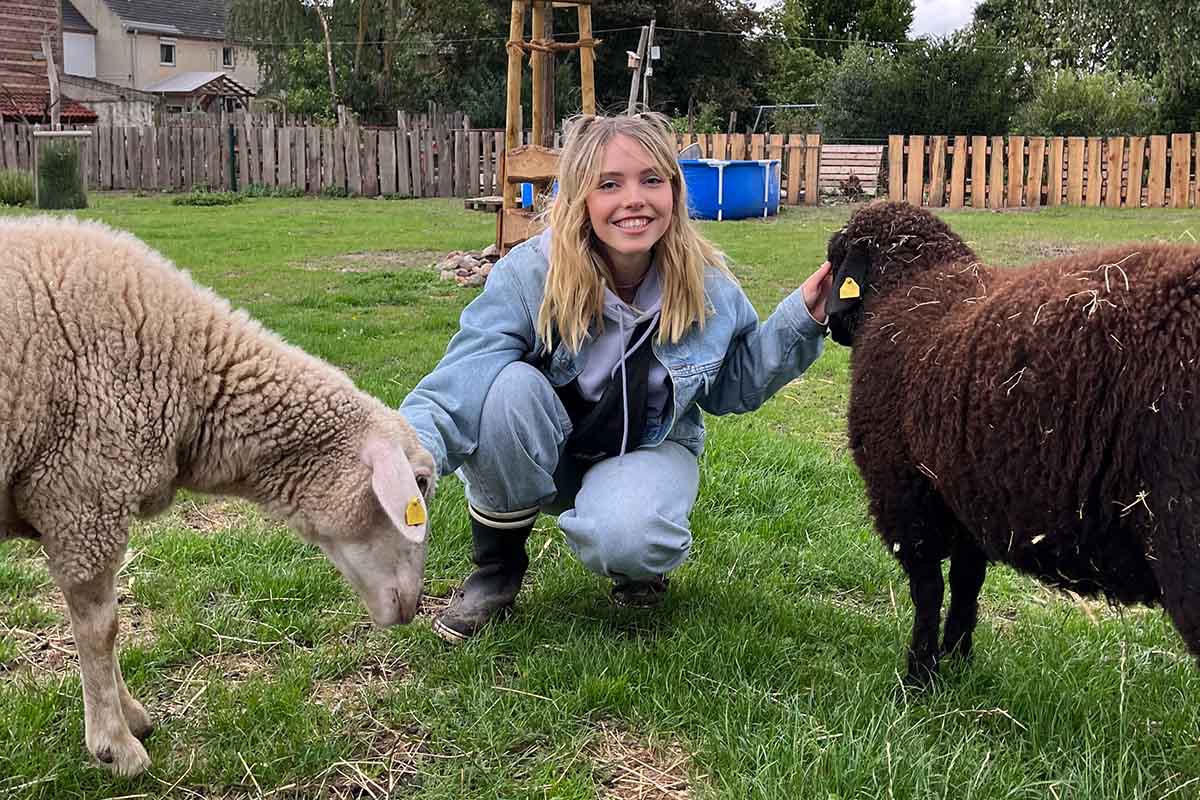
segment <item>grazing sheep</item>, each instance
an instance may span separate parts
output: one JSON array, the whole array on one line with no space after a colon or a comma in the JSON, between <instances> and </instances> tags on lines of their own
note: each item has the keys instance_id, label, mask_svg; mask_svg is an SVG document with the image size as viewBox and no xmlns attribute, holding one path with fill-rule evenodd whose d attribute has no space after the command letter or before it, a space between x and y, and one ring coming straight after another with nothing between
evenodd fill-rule
<instances>
[{"instance_id":1,"label":"grazing sheep","mask_svg":"<svg viewBox=\"0 0 1200 800\"><path fill-rule=\"evenodd\" d=\"M164 511L178 488L241 496L256 501L322 549L359 593L376 624L387 625L411 621L419 603L425 555L425 500L435 483L434 463L402 416L359 390L339 370L287 344L208 291L136 239L98 224L44 217L0 220L0 445L0 535L31 537L41 542L51 575L67 600L82 675L86 741L90 753L121 775L139 774L150 762L139 739L151 731L150 717L126 689L115 652L117 629L114 577L126 548L130 519Z\"/></svg>"},{"instance_id":2,"label":"grazing sheep","mask_svg":"<svg viewBox=\"0 0 1200 800\"><path fill-rule=\"evenodd\" d=\"M830 325L834 340L851 347L850 449L864 478L878 532L908 574L915 617L906 678L914 686L930 682L943 654L969 654L987 562L1004 562L1053 586L1122 603L1162 604L1193 655L1200 655L1200 379L1200 249L1147 242L1051 260L1020 269L989 269L938 217L906 204L879 202L863 207L830 242L828 256L835 269ZM937 648L944 583L939 562L950 557L950 603L942 648Z\"/></svg>"}]
</instances>

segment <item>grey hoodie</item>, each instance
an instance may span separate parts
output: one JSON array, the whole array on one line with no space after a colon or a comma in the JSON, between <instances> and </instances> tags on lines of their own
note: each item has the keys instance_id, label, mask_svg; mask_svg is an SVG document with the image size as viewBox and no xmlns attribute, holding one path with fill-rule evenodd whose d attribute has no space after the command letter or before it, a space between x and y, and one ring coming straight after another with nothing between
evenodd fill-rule
<instances>
[{"instance_id":1,"label":"grey hoodie","mask_svg":"<svg viewBox=\"0 0 1200 800\"><path fill-rule=\"evenodd\" d=\"M605 288L603 314L606 324L596 337L584 344L581 361L583 368L577 378L580 395L591 403L598 400L611 380L621 380L623 389L623 411L625 418L625 431L620 452L625 452L629 437L628 424L629 409L624 398L625 360L648 338L656 334L661 310L662 288L657 264L652 262L635 295L632 306L624 302L609 288ZM666 368L656 358L651 361L648 375L646 421L661 419L669 397L669 378ZM631 341L635 327L647 321L653 321L638 341ZM633 431L634 439L640 439L643 431Z\"/></svg>"}]
</instances>

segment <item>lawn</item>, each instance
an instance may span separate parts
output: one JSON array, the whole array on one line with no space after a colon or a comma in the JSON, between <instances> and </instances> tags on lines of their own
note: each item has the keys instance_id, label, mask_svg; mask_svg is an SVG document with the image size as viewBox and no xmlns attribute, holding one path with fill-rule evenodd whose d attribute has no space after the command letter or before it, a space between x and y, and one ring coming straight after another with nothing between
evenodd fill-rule
<instances>
[{"instance_id":1,"label":"lawn","mask_svg":"<svg viewBox=\"0 0 1200 800\"><path fill-rule=\"evenodd\" d=\"M147 776L124 782L91 765L83 744L82 699L63 603L31 542L0 543L0 797L679 798L1179 798L1200 796L1200 674L1160 610L1110 608L1057 595L1000 567L988 573L973 663L949 666L939 690L920 697L898 691L911 618L906 579L874 535L860 480L845 447L848 351L833 344L813 368L754 415L710 419L692 558L676 573L667 607L651 614L617 609L607 603L607 586L573 560L551 517L543 517L531 540L532 570L511 620L454 649L431 633L428 620L468 569L469 542L461 487L445 478L433 503L426 611L412 626L380 632L323 557L242 502L186 495L164 516L137 526L120 583L123 670L130 687L160 723L147 745L154 762ZM292 342L340 365L365 389L394 405L440 357L462 307L476 293L440 280L431 264L452 249L479 249L493 237L493 219L446 201L254 199L233 207L178 207L163 199L100 195L86 215L132 231ZM988 260L1016 265L1054 254L1131 238L1194 242L1200 235L1200 212L1051 209L1032 213L953 212L944 216ZM776 220L704 224L704 231L731 255L744 286L763 316L821 262L826 241L849 213L838 208L791 210Z\"/></svg>"}]
</instances>

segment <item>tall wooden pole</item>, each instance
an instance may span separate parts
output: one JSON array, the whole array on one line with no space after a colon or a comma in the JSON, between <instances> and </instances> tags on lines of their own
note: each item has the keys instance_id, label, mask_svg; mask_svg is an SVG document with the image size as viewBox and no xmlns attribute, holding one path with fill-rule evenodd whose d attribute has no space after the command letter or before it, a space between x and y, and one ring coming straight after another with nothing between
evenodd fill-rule
<instances>
[{"instance_id":1,"label":"tall wooden pole","mask_svg":"<svg viewBox=\"0 0 1200 800\"><path fill-rule=\"evenodd\" d=\"M627 110L627 114L635 114L641 73L644 67L648 34L648 28L644 25L641 30L635 65L631 80Z\"/></svg>"},{"instance_id":2,"label":"tall wooden pole","mask_svg":"<svg viewBox=\"0 0 1200 800\"><path fill-rule=\"evenodd\" d=\"M593 116L596 112L594 82L594 48L590 43L580 48L580 65L582 113ZM592 38L592 26L591 5L585 4L577 6L579 34L580 40L590 42Z\"/></svg>"},{"instance_id":3,"label":"tall wooden pole","mask_svg":"<svg viewBox=\"0 0 1200 800\"><path fill-rule=\"evenodd\" d=\"M519 46L523 39L525 8L525 0L513 0L511 6L510 29L508 46L507 97L505 142L505 151L511 151L520 145L522 51ZM516 207L517 187L507 182L506 176L502 175L503 201L503 208L512 208Z\"/></svg>"},{"instance_id":4,"label":"tall wooden pole","mask_svg":"<svg viewBox=\"0 0 1200 800\"><path fill-rule=\"evenodd\" d=\"M545 84L546 78L545 53L535 48L530 54L532 70L531 105L532 109L531 130L531 143L542 146L545 127ZM546 3L541 0L532 0L532 11L531 40L538 43L543 38L546 14Z\"/></svg>"}]
</instances>

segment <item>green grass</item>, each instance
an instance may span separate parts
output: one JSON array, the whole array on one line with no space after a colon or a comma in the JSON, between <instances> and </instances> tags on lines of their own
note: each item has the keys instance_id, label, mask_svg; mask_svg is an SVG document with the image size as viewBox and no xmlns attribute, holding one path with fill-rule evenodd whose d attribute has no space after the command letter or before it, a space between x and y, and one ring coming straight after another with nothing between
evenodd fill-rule
<instances>
[{"instance_id":1,"label":"green grass","mask_svg":"<svg viewBox=\"0 0 1200 800\"><path fill-rule=\"evenodd\" d=\"M666 608L648 615L609 607L604 582L581 569L548 517L530 540L533 565L515 617L462 648L448 648L429 631L427 615L408 627L379 632L329 563L246 504L189 496L135 531L121 583L122 663L127 682L161 724L147 744L155 765L145 777L123 782L90 765L82 741L82 701L62 605L31 542L0 543L0 797L184 797L671 797L686 784L694 798L1182 798L1200 795L1200 674L1160 611L1082 608L1003 568L989 573L972 664L947 668L945 685L929 696L902 695L898 676L911 619L906 580L874 535L859 478L845 449L848 351L832 345L817 364L755 415L711 419L691 560L677 573ZM442 282L430 265L451 249L479 249L492 239L493 219L446 202L251 198L235 207L179 207L167 199L98 195L85 215L130 230L290 340L346 368L364 388L394 405L436 362L473 292ZM1017 265L1056 252L1133 238L1191 242L1200 234L1198 212L1054 209L1030 213L955 212L945 217L987 260ZM731 254L746 289L763 315L822 260L825 241L849 213L843 209L792 210L775 221L706 224L704 230ZM427 583L434 608L467 570L468 537L461 488L448 477L435 500ZM669 792L637 795L639 771Z\"/></svg>"}]
</instances>

